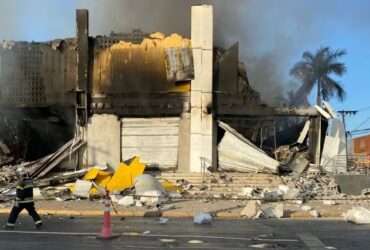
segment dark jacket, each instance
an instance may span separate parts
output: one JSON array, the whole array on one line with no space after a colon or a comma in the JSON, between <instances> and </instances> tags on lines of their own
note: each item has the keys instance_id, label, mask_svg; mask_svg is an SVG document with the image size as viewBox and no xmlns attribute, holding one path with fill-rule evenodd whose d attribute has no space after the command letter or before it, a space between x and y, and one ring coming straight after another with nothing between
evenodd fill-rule
<instances>
[{"instance_id":1,"label":"dark jacket","mask_svg":"<svg viewBox=\"0 0 370 250\"><path fill-rule=\"evenodd\" d=\"M33 201L33 180L30 178L24 178L23 180L19 181L19 182L16 188L16 202L20 203L18 204L27 203L32 203Z\"/></svg>"}]
</instances>

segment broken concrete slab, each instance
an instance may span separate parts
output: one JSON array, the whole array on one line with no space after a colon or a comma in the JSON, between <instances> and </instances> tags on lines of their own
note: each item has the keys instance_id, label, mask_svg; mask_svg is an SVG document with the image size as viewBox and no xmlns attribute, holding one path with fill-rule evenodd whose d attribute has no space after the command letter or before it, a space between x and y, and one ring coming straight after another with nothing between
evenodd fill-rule
<instances>
[{"instance_id":1,"label":"broken concrete slab","mask_svg":"<svg viewBox=\"0 0 370 250\"><path fill-rule=\"evenodd\" d=\"M74 190L73 194L78 197L85 198L89 198L89 193L92 186L92 183L90 181L78 180L77 180L75 184Z\"/></svg>"},{"instance_id":2,"label":"broken concrete slab","mask_svg":"<svg viewBox=\"0 0 370 250\"><path fill-rule=\"evenodd\" d=\"M150 175L146 174L144 174L137 177L135 183L135 191L137 195L141 195L139 194L149 191L158 191L164 194L167 192L165 190L159 181L154 177Z\"/></svg>"},{"instance_id":3,"label":"broken concrete slab","mask_svg":"<svg viewBox=\"0 0 370 250\"><path fill-rule=\"evenodd\" d=\"M283 204L279 204L275 206L270 206L262 209L263 213L263 217L266 218L283 218L284 216L284 206Z\"/></svg>"},{"instance_id":4,"label":"broken concrete slab","mask_svg":"<svg viewBox=\"0 0 370 250\"><path fill-rule=\"evenodd\" d=\"M124 196L124 197L118 200L118 205L124 206L127 207L133 206L135 204L135 200L133 196Z\"/></svg>"},{"instance_id":5,"label":"broken concrete slab","mask_svg":"<svg viewBox=\"0 0 370 250\"><path fill-rule=\"evenodd\" d=\"M353 208L347 211L344 215L344 219L349 222L351 222L357 224L370 224L370 210L367 209L362 207L353 207Z\"/></svg>"},{"instance_id":6,"label":"broken concrete slab","mask_svg":"<svg viewBox=\"0 0 370 250\"><path fill-rule=\"evenodd\" d=\"M250 219L254 219L259 218L262 212L260 206L260 202L258 201L248 201L247 205L245 207L241 212L240 215L243 217Z\"/></svg>"},{"instance_id":7,"label":"broken concrete slab","mask_svg":"<svg viewBox=\"0 0 370 250\"><path fill-rule=\"evenodd\" d=\"M325 138L324 143L321 160L321 166L326 172L338 174L339 173L347 173L347 161L346 157L347 152L346 145L346 138L344 125L342 121L338 119L330 119L326 137Z\"/></svg>"},{"instance_id":8,"label":"broken concrete slab","mask_svg":"<svg viewBox=\"0 0 370 250\"><path fill-rule=\"evenodd\" d=\"M219 160L219 168L226 171L251 172L258 173L256 172L277 173L278 171L278 167L280 163L266 154L263 150L260 149L234 129L222 122L218 122L219 125L225 132L224 136L218 146Z\"/></svg>"},{"instance_id":9,"label":"broken concrete slab","mask_svg":"<svg viewBox=\"0 0 370 250\"><path fill-rule=\"evenodd\" d=\"M367 188L370 188L370 176L364 175L337 175L336 177L335 175L335 180L338 185L341 192L346 194L353 195L361 195L363 190Z\"/></svg>"}]
</instances>

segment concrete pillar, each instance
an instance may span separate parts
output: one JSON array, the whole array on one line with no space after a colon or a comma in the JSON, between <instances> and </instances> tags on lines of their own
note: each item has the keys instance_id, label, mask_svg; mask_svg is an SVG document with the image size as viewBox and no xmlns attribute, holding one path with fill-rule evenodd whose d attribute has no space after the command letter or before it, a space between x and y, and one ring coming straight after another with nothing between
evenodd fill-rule
<instances>
[{"instance_id":1,"label":"concrete pillar","mask_svg":"<svg viewBox=\"0 0 370 250\"><path fill-rule=\"evenodd\" d=\"M121 158L121 123L117 116L104 114L102 115L94 115L90 118L88 123L87 138L87 146L88 166L100 166L105 167L108 163L111 167L116 168L120 162Z\"/></svg>"},{"instance_id":2,"label":"concrete pillar","mask_svg":"<svg viewBox=\"0 0 370 250\"><path fill-rule=\"evenodd\" d=\"M213 7L206 5L192 7L192 20L191 35L194 63L194 71L195 75L191 85L191 112L190 135L190 172L201 172L202 163L201 158L207 159L207 166L214 166L216 163L216 128L212 110L213 92Z\"/></svg>"}]
</instances>

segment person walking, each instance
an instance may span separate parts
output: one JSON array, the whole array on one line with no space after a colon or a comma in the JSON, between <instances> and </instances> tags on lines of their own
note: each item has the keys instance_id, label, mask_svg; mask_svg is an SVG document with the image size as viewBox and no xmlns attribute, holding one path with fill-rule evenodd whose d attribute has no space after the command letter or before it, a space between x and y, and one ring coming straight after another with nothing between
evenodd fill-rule
<instances>
[{"instance_id":1,"label":"person walking","mask_svg":"<svg viewBox=\"0 0 370 250\"><path fill-rule=\"evenodd\" d=\"M11 211L7 222L5 226L6 229L13 229L17 220L18 216L23 209L26 209L30 216L33 218L36 228L39 229L42 227L42 222L41 218L37 212L35 208L33 197L33 181L31 177L29 177L24 167L19 167L16 169L16 173L18 181L16 188L16 196L15 200L14 205Z\"/></svg>"}]
</instances>

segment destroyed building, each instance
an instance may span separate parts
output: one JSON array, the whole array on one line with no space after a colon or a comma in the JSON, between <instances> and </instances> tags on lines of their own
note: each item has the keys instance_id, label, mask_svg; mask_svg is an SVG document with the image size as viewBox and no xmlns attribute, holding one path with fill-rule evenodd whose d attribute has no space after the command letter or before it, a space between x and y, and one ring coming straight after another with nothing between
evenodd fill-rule
<instances>
[{"instance_id":1,"label":"destroyed building","mask_svg":"<svg viewBox=\"0 0 370 250\"><path fill-rule=\"evenodd\" d=\"M185 38L177 34L167 36L159 32L148 34L135 29L132 34L112 33L108 36L90 36L88 10L77 10L77 37L46 42L4 42L0 44L0 105L4 111L3 124L13 123L2 134L4 143L10 147L15 144L11 152L24 152L14 157L30 161L52 153L66 143L84 142L84 146L67 165L71 168L108 165L114 169L123 161L138 155L149 168L165 171L201 173L208 169L224 171L278 173L282 159L278 155L280 146L300 144L308 148L307 158L309 163L320 164L321 153L330 148L322 139L326 133L327 120L334 117L330 114L327 118L328 109L310 108L269 107L262 102L257 92L250 86L245 65L239 61L239 45L235 44L228 49L217 48L214 43L213 6L193 6L192 11L191 38ZM289 117L298 117L299 122L296 128L279 125L280 121ZM21 138L29 138L20 142L9 137L11 128L28 133ZM288 152L294 147L288 146ZM288 130L287 136L282 135Z\"/></svg>"}]
</instances>

